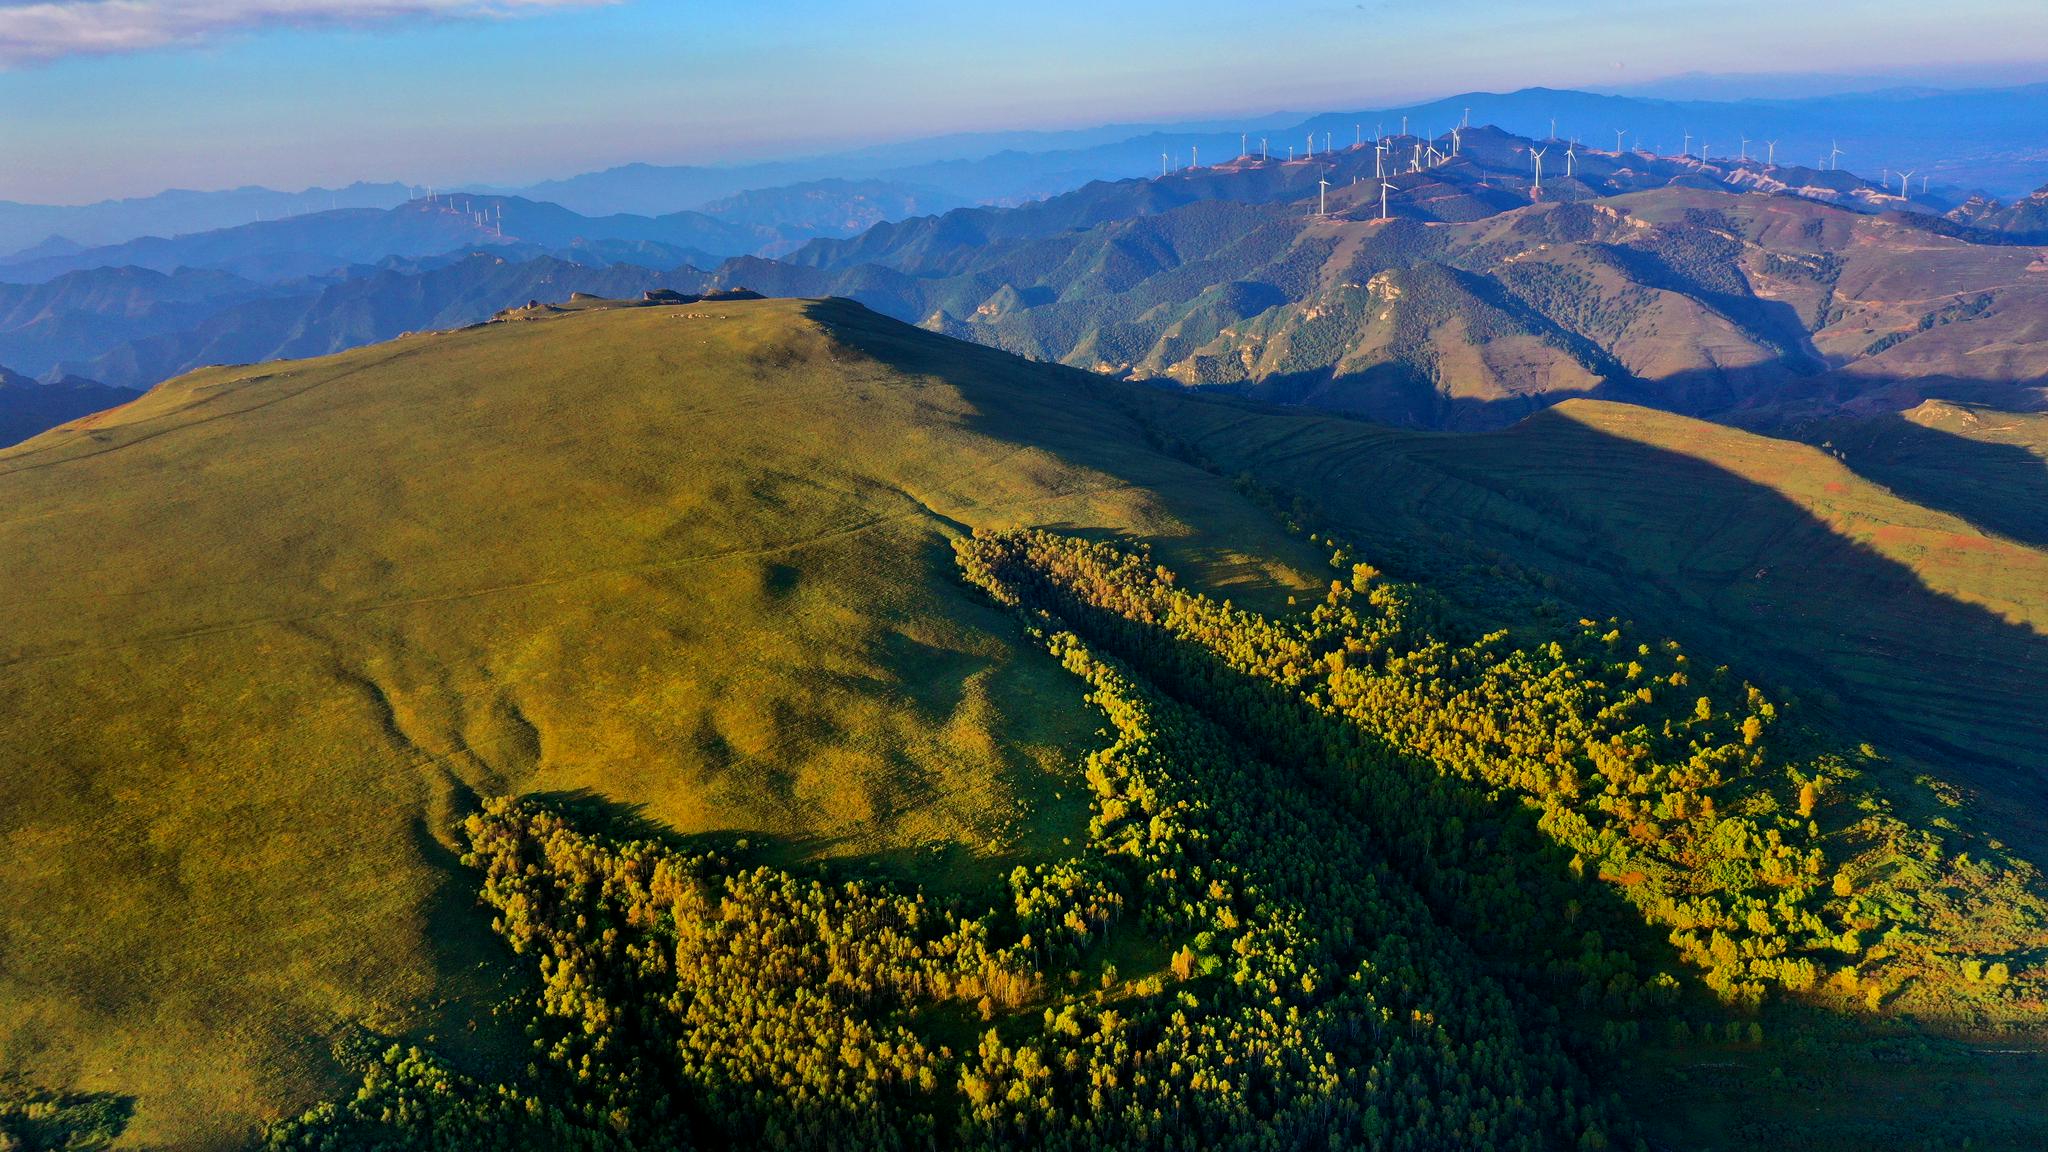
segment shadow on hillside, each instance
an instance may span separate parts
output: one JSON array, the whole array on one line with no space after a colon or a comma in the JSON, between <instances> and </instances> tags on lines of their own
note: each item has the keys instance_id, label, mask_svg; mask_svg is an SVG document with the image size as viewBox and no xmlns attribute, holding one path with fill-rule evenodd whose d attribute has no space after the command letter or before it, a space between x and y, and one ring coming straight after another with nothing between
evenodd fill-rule
<instances>
[{"instance_id":1,"label":"shadow on hillside","mask_svg":"<svg viewBox=\"0 0 2048 1152\"><path fill-rule=\"evenodd\" d=\"M1333 377L1321 372L1275 377L1244 391L1254 400L1307 406L1399 427L1469 432L1506 429L1567 399L1601 400L1645 406L1835 450L1847 468L1915 504L1961 518L1982 529L2033 547L2048 548L2048 462L2021 446L1976 439L1916 423L1904 414L1923 399L1939 399L1986 409L1984 419L2020 409L2021 390L2010 382L1958 379L1858 378L1853 392L1822 375L1791 384L1791 407L1812 402L1831 406L1864 395L1904 389L1898 408L1862 416L1796 417L1745 406L1761 388L1782 388L1802 370L1798 365L1783 362L1775 367L1790 375L1768 381L1769 371L1678 373L1651 380L1615 377L1588 392L1489 399L1445 397L1425 380L1387 365Z\"/></svg>"},{"instance_id":2,"label":"shadow on hillside","mask_svg":"<svg viewBox=\"0 0 2048 1152\"><path fill-rule=\"evenodd\" d=\"M1696 457L1623 438L1548 413L1468 448L1438 440L1427 458L1433 469L1483 491L1482 504L1450 511L1433 488L1431 504L1403 509L1411 529L1450 531L1566 578L1595 613L1627 615L1766 685L1772 695L1830 702L1838 736L1913 753L2010 807L2038 843L2048 827L2040 815L2048 787L2048 638L1983 608L1929 588L1911 568L1837 533L1791 500Z\"/></svg>"},{"instance_id":3,"label":"shadow on hillside","mask_svg":"<svg viewBox=\"0 0 2048 1152\"><path fill-rule=\"evenodd\" d=\"M1827 420L1796 430L1800 438L1815 443L1832 443L1853 471L1920 505L1954 514L1986 530L2037 548L2048 548L2048 461L2022 445L1978 439L1909 419L1910 406L1901 409L1864 417ZM2025 400L2011 386L1972 381L1914 382L1917 395L1967 406L1971 417L1993 424Z\"/></svg>"},{"instance_id":4,"label":"shadow on hillside","mask_svg":"<svg viewBox=\"0 0 2048 1152\"><path fill-rule=\"evenodd\" d=\"M1730 664L1777 699L1803 700L1849 747L1863 740L1922 759L1981 792L2007 839L2048 843L2048 638L1929 588L1908 567L1840 535L1786 497L1700 459L1615 436L1560 416L1543 414L1486 437L1417 436L1393 438L1360 422L1221 399L1194 400L953 344L841 302L825 302L812 313L869 354L908 373L944 376L982 409L977 429L996 438L1030 442L1149 489L1192 524L1205 521L1149 444L1175 443L1226 477L1248 472L1272 487L1307 498L1334 527L1372 550L1397 540L1434 542L1411 552L1448 557L1476 552L1532 567L1555 578L1554 594L1572 614L1633 619L1645 635L1676 637L1701 659ZM1122 411L1122 429L1094 425L1081 435L1057 415L1099 406ZM1046 427L1019 428L1020 404L1006 382L1039 390ZM1464 570L1427 561L1414 575L1428 580ZM1048 393L1061 380L1074 387L1071 406Z\"/></svg>"}]
</instances>

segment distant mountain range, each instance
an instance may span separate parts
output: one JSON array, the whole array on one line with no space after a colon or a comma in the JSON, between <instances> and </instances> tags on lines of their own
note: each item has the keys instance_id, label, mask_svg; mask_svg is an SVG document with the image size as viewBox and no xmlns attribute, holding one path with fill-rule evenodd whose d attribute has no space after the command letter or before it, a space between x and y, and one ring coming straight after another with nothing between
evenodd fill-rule
<instances>
[{"instance_id":1,"label":"distant mountain range","mask_svg":"<svg viewBox=\"0 0 2048 1152\"><path fill-rule=\"evenodd\" d=\"M395 183L358 183L340 189L312 188L296 193L256 187L214 191L170 190L149 197L114 200L79 206L42 205L0 201L0 260L30 254L60 254L64 251L117 244L143 236L170 236L343 208L387 208L404 202L410 193L406 185Z\"/></svg>"},{"instance_id":2,"label":"distant mountain range","mask_svg":"<svg viewBox=\"0 0 2048 1152\"><path fill-rule=\"evenodd\" d=\"M742 229L772 232L791 223L792 205L805 205L812 235L847 234L870 223L970 204L1013 204L1063 193L1092 181L1132 178L1204 156L1218 161L1267 141L1270 155L1284 158L1290 147L1337 146L1380 131L1441 132L1458 123L1491 123L1533 138L1555 134L1609 147L1620 130L1631 144L1670 154L1707 144L1717 156L1765 153L1774 140L1782 163L1818 161L1839 144L1848 163L1869 174L1913 170L1931 193L2015 198L2048 180L2048 84L1958 91L1915 88L1773 100L1673 100L1536 88L1506 93L1469 93L1405 107L1319 114L1271 113L1230 120L1112 125L1065 131L972 133L881 145L810 158L725 166L633 164L525 186L471 187L459 191L551 202L587 216L655 216L701 211ZM390 208L414 193L401 183L382 183L290 193L255 187L218 192L171 191L152 197L73 207L0 203L0 259L55 256L151 236L169 237L339 208Z\"/></svg>"},{"instance_id":3,"label":"distant mountain range","mask_svg":"<svg viewBox=\"0 0 2048 1152\"><path fill-rule=\"evenodd\" d=\"M938 332L1102 373L1322 407L1415 427L1498 428L1567 397L1594 395L1746 423L1781 424L1844 408L1908 408L1932 395L2038 408L2048 365L2048 262L2027 241L2037 199L1940 216L1937 204L1902 197L1845 171L1623 154L1526 139L1488 127L1463 133L1455 156L1430 155L1450 142L1405 138L1294 162L1244 162L1086 188L1020 209L970 209L878 227L854 239L814 242L782 261L731 260L704 282L792 296L844 296ZM1535 151L1544 150L1547 176L1536 190ZM2002 349L1995 363L1976 353L1988 344Z\"/></svg>"},{"instance_id":4,"label":"distant mountain range","mask_svg":"<svg viewBox=\"0 0 2048 1152\"><path fill-rule=\"evenodd\" d=\"M87 249L58 244L0 269L0 361L46 381L77 377L138 388L207 364L326 354L420 329L460 327L527 300L744 287L782 296L844 296L937 331L1096 371L1326 407L1419 427L1495 427L1571 394L1613 395L1689 413L1755 421L1826 410L1870 393L1916 395L1902 380L1950 379L1953 393L2019 381L2040 340L2025 323L2039 279L2021 245L2048 242L2048 192L2007 202L1897 186L1837 167L1669 154L1535 139L1486 124L1451 136L1388 136L1384 147L1344 146L1295 159L1240 157L1192 168L1193 145L1169 175L1098 182L1016 207L957 206L944 194L883 180L825 180L736 194L692 212L592 216L522 197L459 193ZM1852 265L1889 268L1854 310L1835 313L1833 282ZM1966 355L1995 337L2010 346L1996 373ZM1614 98L1522 92L1584 113ZM1016 163L1046 159L1013 152L961 164ZM1130 140L1081 149L1104 163ZM1543 189L1535 190L1535 150L1545 150ZM1378 172L1388 173L1382 225Z\"/></svg>"},{"instance_id":5,"label":"distant mountain range","mask_svg":"<svg viewBox=\"0 0 2048 1152\"><path fill-rule=\"evenodd\" d=\"M110 387L91 381L72 378L53 383L37 383L0 365L0 446L11 445L48 429L96 412L117 406L137 397L140 393L132 390Z\"/></svg>"}]
</instances>

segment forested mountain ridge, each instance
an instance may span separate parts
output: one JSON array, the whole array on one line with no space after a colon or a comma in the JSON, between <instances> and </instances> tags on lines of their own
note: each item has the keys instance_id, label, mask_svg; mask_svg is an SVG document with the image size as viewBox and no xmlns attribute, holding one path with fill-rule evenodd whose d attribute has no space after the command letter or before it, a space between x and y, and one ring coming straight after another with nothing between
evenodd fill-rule
<instances>
[{"instance_id":1,"label":"forested mountain ridge","mask_svg":"<svg viewBox=\"0 0 2048 1152\"><path fill-rule=\"evenodd\" d=\"M0 1054L49 1122L143 1146L393 1147L1260 1147L1277 1137L1417 1148L1715 1146L1759 1138L1848 1150L1887 1137L2021 1149L2039 1144L2031 1064L1997 1054L2039 1040L2044 933L2038 829L2009 818L1997 776L1869 727L1864 701L1813 702L1753 645L1781 619L1716 610L1707 647L1613 615L1692 616L1692 568L1665 541L1698 533L1703 505L1581 502L1540 486L1644 486L1657 461L1587 450L1578 407L1487 437L1418 434L1113 381L918 331L846 301L728 300L516 309L487 324L307 361L197 372L108 415L0 453L17 568L0 666L10 796L0 923L26 950L0 977ZM1989 571L2025 574L2039 552L1980 548L1967 526L1845 484L1819 451L1616 404L1609 442L1681 440L1706 458L1670 485L1807 484L1889 552L1856 564L1917 564L1925 599L1978 610ZM1720 505L1760 548L1823 506ZM1901 652L1872 655L1900 691L1944 692L1947 670ZM1628 553L1620 573L1538 567L1582 537ZM1803 561L1771 554L1791 589L1843 580L1850 550ZM86 947L57 947L25 927L55 917L87 925ZM2041 619L2048 588L2008 579L2009 614ZM2009 735L2040 683L2011 678ZM1797 477L1769 477L1751 458L1787 452ZM1788 615L1847 611L1802 591Z\"/></svg>"}]
</instances>

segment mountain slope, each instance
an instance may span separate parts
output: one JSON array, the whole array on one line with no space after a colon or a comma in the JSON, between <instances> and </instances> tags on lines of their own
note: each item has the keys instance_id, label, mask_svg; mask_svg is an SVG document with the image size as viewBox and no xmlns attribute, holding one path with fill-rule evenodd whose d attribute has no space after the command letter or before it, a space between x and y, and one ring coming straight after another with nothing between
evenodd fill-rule
<instances>
[{"instance_id":1,"label":"mountain slope","mask_svg":"<svg viewBox=\"0 0 2048 1152\"><path fill-rule=\"evenodd\" d=\"M2016 1105L2038 1082L1970 1044L2031 1042L2048 918L2037 874L1980 829L2036 851L2039 681L2022 674L2048 612L2042 556L1866 486L1814 449L1615 404L1573 404L1486 436L1412 433L1113 382L928 334L842 301L716 300L674 307L576 302L316 360L200 372L0 454L0 548L19 558L0 608L0 938L0 1065L14 1082L134 1111L125 1147L242 1147L256 1125L334 1099L279 1130L295 1149L433 1119L434 1082L525 1112L518 1093L588 1051L595 1132L637 1138L684 1106L824 1145L931 1101L1068 1116L1122 1148L1161 1140L1149 1103L1093 1109L1087 1089L1148 1091L1128 1074L1168 1050L1167 1102L1256 1141L1269 1108L1300 1133L1381 1125L1487 1124L1539 1148L1579 1145L1578 1126L1694 1146L1761 1116L1807 1147L1854 1149L1896 1131L2021 1149L2040 1136ZM1053 576L1125 618L1062 608L1099 657L1021 630L1002 597ZM1323 674L1392 691L1370 729L1289 727L1297 709L1326 707ZM1891 1065L1840 1060L1880 1037L1928 1055L1897 1102L1870 1106ZM1316 530L1338 531L1443 591L1395 584ZM1665 627L1739 663L1726 677L1655 641ZM1541 781L1541 823L1505 781L1458 785L1468 767ZM892 1086L876 1108L846 1107L903 1061L944 1074ZM1745 1103L1696 1111L1654 1105L1701 1082ZM886 952L921 947L897 1012ZM1137 244L1092 267L1109 280L1159 254ZM1116 570L1020 568L1032 547ZM1043 1134L1005 1114L991 1143L1037 1147ZM429 1060L375 1064L390 1042L421 1043ZM1818 1065L1830 1088L1783 1080L1790 1060ZM527 1019L539 986L556 1016Z\"/></svg>"},{"instance_id":2,"label":"mountain slope","mask_svg":"<svg viewBox=\"0 0 2048 1152\"><path fill-rule=\"evenodd\" d=\"M39 383L0 366L0 447L5 447L77 418L117 406L136 398L140 393L70 376L55 383Z\"/></svg>"},{"instance_id":3,"label":"mountain slope","mask_svg":"<svg viewBox=\"0 0 2048 1152\"><path fill-rule=\"evenodd\" d=\"M2048 258L2040 248L1995 242L1914 211L1846 172L1580 150L1536 192L1530 155L1544 144L1476 127L1432 165L1422 139L1394 139L1390 156L1368 144L1293 163L1241 161L1145 181L1093 185L1043 203L1012 209L973 209L879 226L852 240L814 242L780 262L732 261L709 282L790 295L839 294L948 335L1132 379L1160 379L1423 427L1498 428L1560 398L1594 395L1762 427L1782 427L1838 408L1903 410L1933 395L2025 409L2041 406Z\"/></svg>"},{"instance_id":4,"label":"mountain slope","mask_svg":"<svg viewBox=\"0 0 2048 1152\"><path fill-rule=\"evenodd\" d=\"M86 361L126 342L190 330L224 309L262 297L287 294L295 289L264 287L226 273L186 269L170 274L130 266L74 272L37 285L0 284L0 353L11 366L41 377L63 363Z\"/></svg>"},{"instance_id":5,"label":"mountain slope","mask_svg":"<svg viewBox=\"0 0 2048 1152\"><path fill-rule=\"evenodd\" d=\"M1217 464L1310 497L1334 523L1403 557L1416 573L1453 574L1505 562L1546 574L1545 591L1580 611L1592 603L1753 669L1899 752L1971 786L2003 813L2013 837L2047 844L2048 696L2033 669L2048 659L2048 552L1980 529L1933 500L1925 508L1860 476L1823 450L1629 405L1574 399L1502 432L1466 437L1416 436L1342 420L1251 413L1221 405L1163 405L1159 430Z\"/></svg>"},{"instance_id":6,"label":"mountain slope","mask_svg":"<svg viewBox=\"0 0 2048 1152\"><path fill-rule=\"evenodd\" d=\"M335 283L225 304L188 328L128 340L62 367L120 383L142 386L207 365L244 363L329 354L424 330L458 328L486 320L496 312L538 300L562 302L579 293L609 298L630 297L651 290L697 286L703 278L693 272L663 273L628 264L578 263L551 256L520 257L488 249L426 263L424 267L363 269Z\"/></svg>"},{"instance_id":7,"label":"mountain slope","mask_svg":"<svg viewBox=\"0 0 2048 1152\"><path fill-rule=\"evenodd\" d=\"M343 209L172 237L146 237L115 246L85 249L0 266L0 280L35 282L86 269L133 266L169 273L186 267L215 270L269 283L331 273L353 264L372 264L388 258L430 256L466 247L521 242L555 249L588 242L654 243L693 252L699 260L749 253L777 236L774 231L738 227L700 213L683 212L657 217L623 215L585 217L553 204L512 197L443 197L410 201L388 209Z\"/></svg>"},{"instance_id":8,"label":"mountain slope","mask_svg":"<svg viewBox=\"0 0 2048 1152\"><path fill-rule=\"evenodd\" d=\"M130 1140L144 1146L234 1146L255 1122L339 1088L327 1045L363 1031L460 1030L495 989L479 922L450 880L452 816L474 792L587 792L676 830L772 833L798 854L897 854L981 878L1070 831L1078 817L1046 777L1096 726L1048 658L1013 653L1006 620L957 586L943 540L964 525L1058 524L1140 536L1215 585L1270 600L1296 547L1222 482L1166 457L1128 450L1121 420L1079 380L966 346L910 342L933 376L885 366L834 337L903 342L858 308L770 302L548 316L271 368L211 370L164 385L128 408L0 453L0 549L17 558L0 618L0 786L7 791L0 919L10 961L0 979L0 1062L35 1082L136 1097Z\"/></svg>"}]
</instances>

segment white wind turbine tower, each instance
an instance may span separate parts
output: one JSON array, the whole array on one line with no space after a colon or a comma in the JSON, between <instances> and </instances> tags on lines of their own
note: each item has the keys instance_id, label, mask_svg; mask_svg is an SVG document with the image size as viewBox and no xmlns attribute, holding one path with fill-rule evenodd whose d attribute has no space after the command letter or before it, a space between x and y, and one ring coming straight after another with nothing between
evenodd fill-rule
<instances>
[{"instance_id":1,"label":"white wind turbine tower","mask_svg":"<svg viewBox=\"0 0 2048 1152\"><path fill-rule=\"evenodd\" d=\"M1163 151L1161 155L1162 167L1162 178L1166 177L1169 173L1170 169L1170 162L1168 154Z\"/></svg>"},{"instance_id":2,"label":"white wind turbine tower","mask_svg":"<svg viewBox=\"0 0 2048 1152\"><path fill-rule=\"evenodd\" d=\"M1355 141L1354 148L1362 148L1362 123L1355 125Z\"/></svg>"},{"instance_id":3,"label":"white wind turbine tower","mask_svg":"<svg viewBox=\"0 0 2048 1152\"><path fill-rule=\"evenodd\" d=\"M1383 221L1388 219L1388 184L1383 178L1380 182L1381 200L1381 214L1380 219Z\"/></svg>"},{"instance_id":4,"label":"white wind turbine tower","mask_svg":"<svg viewBox=\"0 0 2048 1152\"><path fill-rule=\"evenodd\" d=\"M1375 179L1384 180L1384 161L1388 151L1388 145L1382 141L1378 141L1375 146L1376 166Z\"/></svg>"},{"instance_id":5,"label":"white wind turbine tower","mask_svg":"<svg viewBox=\"0 0 2048 1152\"><path fill-rule=\"evenodd\" d=\"M1261 157L1262 163L1268 160L1268 138L1262 136L1261 149Z\"/></svg>"},{"instance_id":6,"label":"white wind turbine tower","mask_svg":"<svg viewBox=\"0 0 2048 1152\"><path fill-rule=\"evenodd\" d=\"M1778 142L1773 140L1765 142L1767 146L1767 164L1775 168L1775 148Z\"/></svg>"},{"instance_id":7,"label":"white wind turbine tower","mask_svg":"<svg viewBox=\"0 0 2048 1152\"><path fill-rule=\"evenodd\" d=\"M1311 131L1307 138L1305 159L1313 159L1314 155L1313 144L1313 134Z\"/></svg>"},{"instance_id":8,"label":"white wind turbine tower","mask_svg":"<svg viewBox=\"0 0 2048 1152\"><path fill-rule=\"evenodd\" d=\"M1451 144L1452 142L1451 155L1454 156L1461 155L1462 147L1462 127L1454 127L1451 132Z\"/></svg>"},{"instance_id":9,"label":"white wind turbine tower","mask_svg":"<svg viewBox=\"0 0 2048 1152\"><path fill-rule=\"evenodd\" d=\"M1327 192L1330 182L1326 179L1319 179L1319 217L1327 216Z\"/></svg>"},{"instance_id":10,"label":"white wind turbine tower","mask_svg":"<svg viewBox=\"0 0 2048 1152\"><path fill-rule=\"evenodd\" d=\"M1241 133L1241 145L1240 160L1244 159L1248 157L1248 133Z\"/></svg>"},{"instance_id":11,"label":"white wind turbine tower","mask_svg":"<svg viewBox=\"0 0 2048 1152\"><path fill-rule=\"evenodd\" d=\"M1831 149L1829 155L1832 170L1839 170L1839 156L1845 153L1838 147L1838 141L1831 141Z\"/></svg>"},{"instance_id":12,"label":"white wind turbine tower","mask_svg":"<svg viewBox=\"0 0 2048 1152\"><path fill-rule=\"evenodd\" d=\"M1910 177L1915 174L1915 170L1909 170L1902 173L1902 185L1901 200L1908 200L1910 197Z\"/></svg>"},{"instance_id":13,"label":"white wind turbine tower","mask_svg":"<svg viewBox=\"0 0 2048 1152\"><path fill-rule=\"evenodd\" d=\"M1689 131L1684 133L1680 157L1688 156L1690 152L1690 141L1692 137Z\"/></svg>"},{"instance_id":14,"label":"white wind turbine tower","mask_svg":"<svg viewBox=\"0 0 2048 1152\"><path fill-rule=\"evenodd\" d=\"M1463 113L1463 118L1459 128L1469 128L1470 114L1471 110L1469 106L1464 108Z\"/></svg>"},{"instance_id":15,"label":"white wind turbine tower","mask_svg":"<svg viewBox=\"0 0 2048 1152\"><path fill-rule=\"evenodd\" d=\"M1547 146L1542 149L1532 149L1531 153L1535 176L1532 194L1532 198L1540 197L1542 169L1542 161L1547 151Z\"/></svg>"},{"instance_id":16,"label":"white wind turbine tower","mask_svg":"<svg viewBox=\"0 0 2048 1152\"><path fill-rule=\"evenodd\" d=\"M1325 153L1326 155L1332 150L1331 145L1331 133L1326 130L1325 137Z\"/></svg>"},{"instance_id":17,"label":"white wind turbine tower","mask_svg":"<svg viewBox=\"0 0 2048 1152\"><path fill-rule=\"evenodd\" d=\"M1567 162L1567 170L1566 174L1567 178L1571 178L1574 173L1575 151L1575 141L1569 143L1565 154Z\"/></svg>"},{"instance_id":18,"label":"white wind turbine tower","mask_svg":"<svg viewBox=\"0 0 2048 1152\"><path fill-rule=\"evenodd\" d=\"M1747 154L1746 149L1750 139L1743 135L1740 140L1739 160L1743 162L1747 161Z\"/></svg>"},{"instance_id":19,"label":"white wind turbine tower","mask_svg":"<svg viewBox=\"0 0 2048 1152\"><path fill-rule=\"evenodd\" d=\"M1701 147L1701 154L1700 159L1703 166L1707 161L1711 146L1703 140Z\"/></svg>"},{"instance_id":20,"label":"white wind turbine tower","mask_svg":"<svg viewBox=\"0 0 2048 1152\"><path fill-rule=\"evenodd\" d=\"M1411 172L1420 172L1422 165L1422 144L1418 141L1413 144L1413 156L1411 162Z\"/></svg>"},{"instance_id":21,"label":"white wind turbine tower","mask_svg":"<svg viewBox=\"0 0 2048 1152\"><path fill-rule=\"evenodd\" d=\"M1616 129L1617 140L1615 153L1618 158L1624 154L1624 140L1627 133L1626 129Z\"/></svg>"},{"instance_id":22,"label":"white wind turbine tower","mask_svg":"<svg viewBox=\"0 0 2048 1152\"><path fill-rule=\"evenodd\" d=\"M1198 156L1198 146L1191 145L1191 158L1190 169L1199 167Z\"/></svg>"}]
</instances>

